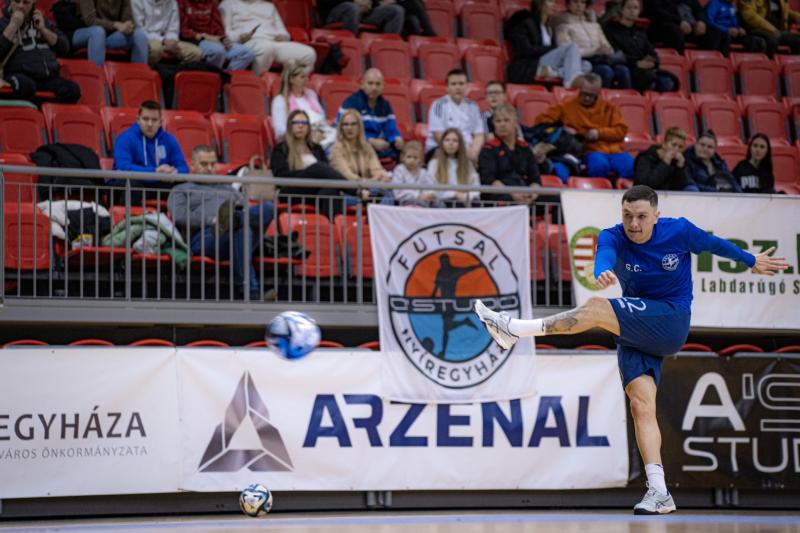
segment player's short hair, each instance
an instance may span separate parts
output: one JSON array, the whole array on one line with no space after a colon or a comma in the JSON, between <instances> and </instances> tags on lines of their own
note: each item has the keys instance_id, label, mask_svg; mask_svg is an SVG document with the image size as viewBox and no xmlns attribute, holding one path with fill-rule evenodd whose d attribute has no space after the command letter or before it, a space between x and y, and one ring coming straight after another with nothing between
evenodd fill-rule
<instances>
[{"instance_id":1,"label":"player's short hair","mask_svg":"<svg viewBox=\"0 0 800 533\"><path fill-rule=\"evenodd\" d=\"M645 185L635 185L625 192L622 198L622 203L644 200L648 201L652 207L657 207L658 203L658 197L656 191L650 187Z\"/></svg>"}]
</instances>

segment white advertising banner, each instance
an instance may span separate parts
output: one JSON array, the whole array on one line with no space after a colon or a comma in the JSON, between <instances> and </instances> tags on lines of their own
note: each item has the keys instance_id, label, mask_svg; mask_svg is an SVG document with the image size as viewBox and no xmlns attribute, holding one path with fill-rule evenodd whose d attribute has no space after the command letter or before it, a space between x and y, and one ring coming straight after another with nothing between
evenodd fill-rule
<instances>
[{"instance_id":1,"label":"white advertising banner","mask_svg":"<svg viewBox=\"0 0 800 533\"><path fill-rule=\"evenodd\" d=\"M504 351L493 341L472 309L474 300L480 298L492 309L508 311L514 318L531 318L529 275L529 209L524 206L483 209L413 209L398 207L370 205L368 209L378 305L381 350L385 366L380 377L383 397L404 401L445 402L518 398L535 393L534 348L531 338L522 339L509 351Z\"/></svg>"},{"instance_id":2,"label":"white advertising banner","mask_svg":"<svg viewBox=\"0 0 800 533\"><path fill-rule=\"evenodd\" d=\"M539 394L520 399L466 404L396 403L380 398L381 355L371 352L316 351L302 361L286 361L266 350L178 350L183 469L180 490L215 491L237 490L257 481L277 491L516 489L579 489L624 486L629 475L625 403L614 355L538 356Z\"/></svg>"},{"instance_id":3,"label":"white advertising banner","mask_svg":"<svg viewBox=\"0 0 800 533\"><path fill-rule=\"evenodd\" d=\"M85 347L66 348L15 348L0 351L0 498L170 492L176 490L180 473L177 389L174 348L116 349Z\"/></svg>"},{"instance_id":4,"label":"white advertising banner","mask_svg":"<svg viewBox=\"0 0 800 533\"><path fill-rule=\"evenodd\" d=\"M659 191L659 210L662 217L685 217L697 226L756 254L772 246L777 246L776 254L787 258L791 268L770 278L754 274L744 265L706 253L692 257L692 268L694 299L692 311L692 325L704 327L800 329L800 314L797 310L800 299L800 198L779 195L763 196L746 195L678 194ZM565 190L562 197L573 268L573 286L578 306L593 296L618 297L622 292L618 285L601 291L594 283L593 270L597 237L602 229L621 223L621 198L624 191L605 192Z\"/></svg>"}]
</instances>

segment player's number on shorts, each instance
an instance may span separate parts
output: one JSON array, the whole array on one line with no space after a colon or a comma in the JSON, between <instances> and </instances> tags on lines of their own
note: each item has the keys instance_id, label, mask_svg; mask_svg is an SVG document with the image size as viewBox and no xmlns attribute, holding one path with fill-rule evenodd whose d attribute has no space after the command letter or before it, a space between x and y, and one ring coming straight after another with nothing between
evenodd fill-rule
<instances>
[{"instance_id":1,"label":"player's number on shorts","mask_svg":"<svg viewBox=\"0 0 800 533\"><path fill-rule=\"evenodd\" d=\"M616 299L617 302L623 310L627 308L628 312L632 313L635 311L644 311L647 307L646 302L641 300L640 298L632 298L626 297Z\"/></svg>"}]
</instances>

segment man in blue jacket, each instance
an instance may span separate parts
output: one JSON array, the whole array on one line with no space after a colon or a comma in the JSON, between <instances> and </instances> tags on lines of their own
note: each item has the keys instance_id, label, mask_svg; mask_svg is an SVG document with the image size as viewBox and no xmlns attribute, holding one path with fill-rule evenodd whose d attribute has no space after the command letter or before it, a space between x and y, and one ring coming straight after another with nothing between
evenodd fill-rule
<instances>
[{"instance_id":1,"label":"man in blue jacket","mask_svg":"<svg viewBox=\"0 0 800 533\"><path fill-rule=\"evenodd\" d=\"M184 174L190 172L176 137L161 129L161 110L159 104L153 101L144 101L140 106L136 122L119 136L114 145L114 169L123 171L152 172L171 174ZM173 181L145 180L131 180L131 186L136 188L159 189L171 189ZM124 185L124 181L112 179L110 185Z\"/></svg>"}]
</instances>

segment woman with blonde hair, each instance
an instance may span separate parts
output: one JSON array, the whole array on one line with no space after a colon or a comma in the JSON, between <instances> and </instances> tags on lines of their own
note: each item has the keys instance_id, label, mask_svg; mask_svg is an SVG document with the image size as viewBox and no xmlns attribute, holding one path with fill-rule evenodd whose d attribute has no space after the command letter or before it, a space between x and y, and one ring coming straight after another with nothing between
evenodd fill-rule
<instances>
[{"instance_id":1,"label":"woman with blonde hair","mask_svg":"<svg viewBox=\"0 0 800 533\"><path fill-rule=\"evenodd\" d=\"M449 128L443 132L440 144L428 164L428 172L439 184L456 185L480 185L479 177L468 157L463 137L457 128ZM479 191L441 191L438 196L440 201L454 202L458 205L467 205L478 200L480 195Z\"/></svg>"},{"instance_id":2,"label":"woman with blonde hair","mask_svg":"<svg viewBox=\"0 0 800 533\"><path fill-rule=\"evenodd\" d=\"M354 180L368 179L391 182L391 175L382 166L374 149L365 138L363 121L360 112L354 109L347 109L342 112L337 129L336 140L331 149L331 165L347 179ZM373 189L369 191L362 191L362 197L366 198L371 194L375 196L383 195L385 199L391 197L391 190Z\"/></svg>"},{"instance_id":3,"label":"woman with blonde hair","mask_svg":"<svg viewBox=\"0 0 800 533\"><path fill-rule=\"evenodd\" d=\"M335 130L326 121L325 112L316 93L311 89L307 87L309 76L307 66L302 63L291 61L284 66L282 73L280 92L273 99L271 103L271 116L276 140L280 141L286 133L287 116L291 111L300 110L305 112L310 120L312 140L327 150L335 140Z\"/></svg>"}]
</instances>

